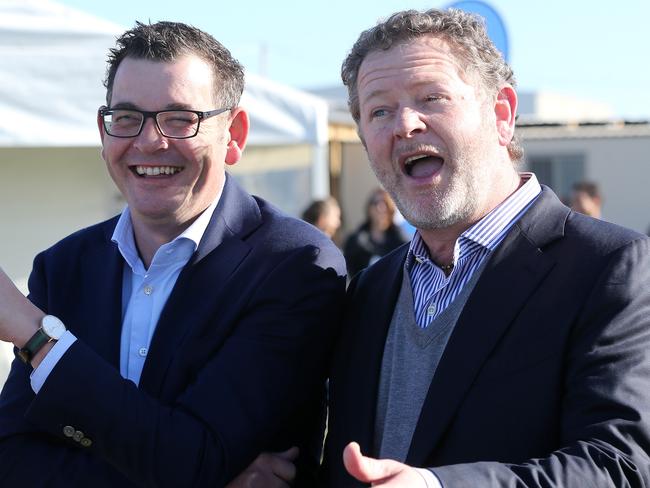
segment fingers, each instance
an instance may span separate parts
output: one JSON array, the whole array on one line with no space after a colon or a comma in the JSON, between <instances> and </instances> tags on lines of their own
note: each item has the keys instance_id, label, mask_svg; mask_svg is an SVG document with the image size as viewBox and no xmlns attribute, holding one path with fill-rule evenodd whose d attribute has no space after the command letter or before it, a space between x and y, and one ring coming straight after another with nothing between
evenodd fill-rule
<instances>
[{"instance_id":1,"label":"fingers","mask_svg":"<svg viewBox=\"0 0 650 488\"><path fill-rule=\"evenodd\" d=\"M277 478L263 475L257 472L252 472L246 471L238 476L237 478L225 486L225 488L288 488L291 486L284 481Z\"/></svg>"},{"instance_id":2,"label":"fingers","mask_svg":"<svg viewBox=\"0 0 650 488\"><path fill-rule=\"evenodd\" d=\"M287 450L282 452L276 453L271 453L282 458L288 461L295 461L297 458L299 454L299 448L295 446Z\"/></svg>"},{"instance_id":3,"label":"fingers","mask_svg":"<svg viewBox=\"0 0 650 488\"><path fill-rule=\"evenodd\" d=\"M344 448L343 457L344 464L348 472L354 477L360 481L368 483L375 483L383 481L396 476L402 472L407 466L396 461L388 459L380 460L361 455L360 447L356 442L352 442Z\"/></svg>"},{"instance_id":4,"label":"fingers","mask_svg":"<svg viewBox=\"0 0 650 488\"><path fill-rule=\"evenodd\" d=\"M263 453L258 459L262 458L261 461L265 467L272 472L275 476L288 483L292 482L296 475L296 468L292 461L298 456L298 448L294 447L281 453Z\"/></svg>"},{"instance_id":5,"label":"fingers","mask_svg":"<svg viewBox=\"0 0 650 488\"><path fill-rule=\"evenodd\" d=\"M343 455L343 459L344 465L349 474L361 481L369 481L366 477L366 470L364 465L363 467L363 457L361 453L359 444L355 442L351 442L344 448Z\"/></svg>"},{"instance_id":6,"label":"fingers","mask_svg":"<svg viewBox=\"0 0 650 488\"><path fill-rule=\"evenodd\" d=\"M296 475L296 469L292 461L295 460L299 452L297 447L293 447L283 452L277 453L263 453L259 455L247 469L234 480L225 487L228 488L289 488L290 484L294 479Z\"/></svg>"}]
</instances>

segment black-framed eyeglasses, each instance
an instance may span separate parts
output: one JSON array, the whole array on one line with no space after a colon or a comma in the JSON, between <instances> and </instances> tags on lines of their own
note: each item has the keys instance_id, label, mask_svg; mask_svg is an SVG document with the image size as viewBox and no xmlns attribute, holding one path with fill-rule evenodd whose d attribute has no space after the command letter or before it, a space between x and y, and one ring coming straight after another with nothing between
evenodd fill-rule
<instances>
[{"instance_id":1,"label":"black-framed eyeglasses","mask_svg":"<svg viewBox=\"0 0 650 488\"><path fill-rule=\"evenodd\" d=\"M113 137L124 138L137 137L141 132L147 118L153 118L157 128L163 136L176 139L182 139L191 138L197 135L202 120L218 115L231 109L230 107L207 111L181 110L145 111L134 109L112 109L105 107L100 107L99 114L102 118L105 132Z\"/></svg>"}]
</instances>

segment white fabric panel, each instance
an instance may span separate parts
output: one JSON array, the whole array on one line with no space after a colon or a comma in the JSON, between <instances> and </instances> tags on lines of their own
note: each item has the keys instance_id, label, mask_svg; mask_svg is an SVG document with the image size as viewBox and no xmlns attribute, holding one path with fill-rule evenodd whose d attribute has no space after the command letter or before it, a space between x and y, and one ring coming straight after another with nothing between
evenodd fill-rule
<instances>
[{"instance_id":1,"label":"white fabric panel","mask_svg":"<svg viewBox=\"0 0 650 488\"><path fill-rule=\"evenodd\" d=\"M105 62L108 49L114 45L115 37L124 31L122 27L47 0L3 0L0 4L0 147L70 147L99 146L100 142L96 126L96 110L104 103L105 91L101 83L106 69ZM324 144L327 140L327 105L325 101L313 95L250 75L242 102L251 115L251 134L248 143L254 145ZM195 107L199 110L209 110L215 107Z\"/></svg>"}]
</instances>

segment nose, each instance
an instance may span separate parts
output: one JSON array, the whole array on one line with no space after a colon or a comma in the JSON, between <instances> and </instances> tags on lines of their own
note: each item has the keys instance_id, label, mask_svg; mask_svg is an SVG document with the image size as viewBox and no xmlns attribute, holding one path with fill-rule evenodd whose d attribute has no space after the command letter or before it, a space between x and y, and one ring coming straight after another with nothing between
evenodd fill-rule
<instances>
[{"instance_id":1,"label":"nose","mask_svg":"<svg viewBox=\"0 0 650 488\"><path fill-rule=\"evenodd\" d=\"M159 131L153 118L146 118L140 134L135 139L134 146L139 150L145 153L151 153L168 147L168 139Z\"/></svg>"},{"instance_id":2,"label":"nose","mask_svg":"<svg viewBox=\"0 0 650 488\"><path fill-rule=\"evenodd\" d=\"M426 124L423 119L421 114L419 112L408 107L405 107L398 111L395 118L394 133L396 137L407 139L413 137L413 135L421 133L426 130Z\"/></svg>"}]
</instances>

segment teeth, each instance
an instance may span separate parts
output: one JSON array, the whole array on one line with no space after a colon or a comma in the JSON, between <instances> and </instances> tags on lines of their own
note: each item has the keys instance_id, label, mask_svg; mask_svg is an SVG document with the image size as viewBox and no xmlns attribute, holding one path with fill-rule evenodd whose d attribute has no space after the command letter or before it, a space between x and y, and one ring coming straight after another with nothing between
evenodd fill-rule
<instances>
[{"instance_id":1,"label":"teeth","mask_svg":"<svg viewBox=\"0 0 650 488\"><path fill-rule=\"evenodd\" d=\"M422 155L418 155L412 156L408 158L405 160L405 164L408 165L412 164L415 160L426 158L431 156L429 155L424 154Z\"/></svg>"},{"instance_id":2,"label":"teeth","mask_svg":"<svg viewBox=\"0 0 650 488\"><path fill-rule=\"evenodd\" d=\"M167 166L136 166L135 169L136 173L141 176L157 176L161 174L172 175L180 172L183 169L179 167Z\"/></svg>"}]
</instances>

